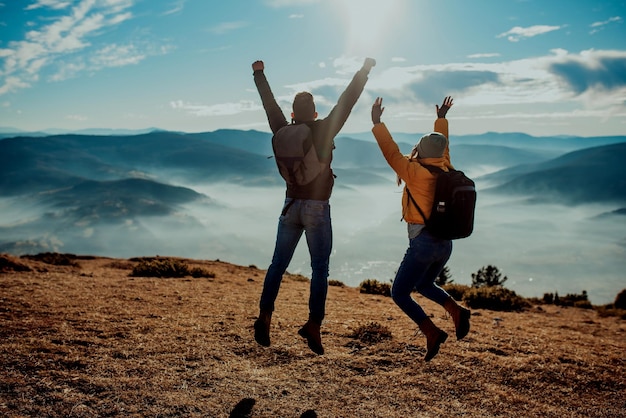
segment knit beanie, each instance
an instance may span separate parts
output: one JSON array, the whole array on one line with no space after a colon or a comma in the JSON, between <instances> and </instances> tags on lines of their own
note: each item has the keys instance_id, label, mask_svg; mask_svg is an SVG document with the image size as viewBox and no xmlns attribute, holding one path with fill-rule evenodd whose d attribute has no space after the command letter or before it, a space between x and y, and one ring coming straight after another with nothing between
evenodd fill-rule
<instances>
[{"instance_id":1,"label":"knit beanie","mask_svg":"<svg viewBox=\"0 0 626 418\"><path fill-rule=\"evenodd\" d=\"M443 156L445 150L448 145L448 140L443 134L436 132L430 132L432 133L423 136L420 140L416 147L417 153L418 153L417 158L439 158Z\"/></svg>"}]
</instances>

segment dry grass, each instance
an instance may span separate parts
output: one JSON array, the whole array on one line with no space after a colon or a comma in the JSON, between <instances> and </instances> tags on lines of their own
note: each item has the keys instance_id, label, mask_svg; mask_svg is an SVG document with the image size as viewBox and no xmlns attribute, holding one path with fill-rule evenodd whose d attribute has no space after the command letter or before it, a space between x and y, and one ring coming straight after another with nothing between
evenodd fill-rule
<instances>
[{"instance_id":1,"label":"dry grass","mask_svg":"<svg viewBox=\"0 0 626 418\"><path fill-rule=\"evenodd\" d=\"M441 308L419 298L426 310L434 315L433 321L452 334L435 359L424 364L424 338L388 297L360 293L357 288L330 286L323 335L326 355L314 355L296 332L307 316L308 282L285 277L272 324L272 347L264 348L255 343L251 334L265 271L214 261L185 260L190 265L215 272L215 278L185 278L167 279L128 277L137 261L86 257L74 259L77 265L50 265L36 259L20 259L4 256L0 278L0 416L7 417L403 417L626 417L626 322L616 317L601 318L594 310L546 306L519 313L473 310L472 330L463 342L454 341L452 323ZM391 338L358 338L358 330L378 328L391 333Z\"/></svg>"}]
</instances>

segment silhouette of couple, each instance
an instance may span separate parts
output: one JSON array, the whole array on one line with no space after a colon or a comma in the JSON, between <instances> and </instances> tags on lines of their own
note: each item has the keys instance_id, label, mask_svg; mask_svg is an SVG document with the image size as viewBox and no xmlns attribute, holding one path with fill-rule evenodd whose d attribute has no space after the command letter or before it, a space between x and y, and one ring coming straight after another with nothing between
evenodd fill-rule
<instances>
[{"instance_id":1,"label":"silhouette of couple","mask_svg":"<svg viewBox=\"0 0 626 418\"><path fill-rule=\"evenodd\" d=\"M312 275L310 285L308 321L298 331L313 352L320 355L324 354L320 330L324 318L328 286L329 262L332 245L332 230L329 201L334 183L334 177L331 167L334 139L345 123L364 88L370 71L376 64L374 59L367 58L326 118L318 119L313 96L308 92L300 92L294 97L290 124L286 119L272 92L264 73L265 67L263 61L255 61L252 65L254 79L273 134L289 125L306 124L311 132L311 138L319 160L324 168L314 180L303 186L286 181L286 196L279 220L274 253L265 277L259 305L259 315L254 324L254 338L261 346L270 346L271 320L283 275L288 267L301 236L305 235L311 259ZM422 208L428 208L423 215L428 218L434 197L436 176L420 164L434 165L446 171L452 168L448 144L448 122L445 116L454 102L450 96L444 98L442 105L436 105L437 116L433 132L422 137L409 156L403 155L381 119L384 110L381 97L375 100L371 112L373 126L372 131L387 162L405 184L402 202L402 213L408 227L409 245L394 280L391 293L394 301L419 327L425 335L427 345L426 362L433 358L447 338L447 333L437 327L411 295L413 289L441 305L450 313L455 325L457 340L466 336L470 327L470 311L460 305L444 290L434 283L452 253L452 242L434 237L424 227L425 220L414 205L410 205L407 195L408 190Z\"/></svg>"}]
</instances>

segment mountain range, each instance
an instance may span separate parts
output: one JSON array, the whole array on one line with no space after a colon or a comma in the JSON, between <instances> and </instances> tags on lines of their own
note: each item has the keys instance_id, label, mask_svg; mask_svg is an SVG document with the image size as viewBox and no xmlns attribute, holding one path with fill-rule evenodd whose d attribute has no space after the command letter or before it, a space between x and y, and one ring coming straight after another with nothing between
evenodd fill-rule
<instances>
[{"instance_id":1,"label":"mountain range","mask_svg":"<svg viewBox=\"0 0 626 418\"><path fill-rule=\"evenodd\" d=\"M273 160L270 133L256 131L224 130L201 133L156 131L130 135L96 135L70 134L39 136L11 136L9 132L0 135L0 238L0 251L20 253L45 249L40 237L68 235L81 241L81 248L95 251L106 246L101 240L90 239L95 235L110 236L112 226L149 242L154 238L141 220L147 217L160 217L180 232L199 228L197 220L184 214L183 205L193 203L208 209L220 206L220 196L209 196L196 189L204 184L231 184L247 187L284 187ZM451 140L451 153L456 167L475 177L483 193L524 196L528 201L557 201L568 205L575 204L611 202L621 208L626 207L626 137L579 138L567 137L536 138L521 134L516 135L491 133L478 136L463 136ZM353 136L342 135L336 138L333 165L337 187L358 188L391 183L395 179L372 137L365 133ZM400 134L396 136L402 151L408 153L420 135Z\"/></svg>"}]
</instances>

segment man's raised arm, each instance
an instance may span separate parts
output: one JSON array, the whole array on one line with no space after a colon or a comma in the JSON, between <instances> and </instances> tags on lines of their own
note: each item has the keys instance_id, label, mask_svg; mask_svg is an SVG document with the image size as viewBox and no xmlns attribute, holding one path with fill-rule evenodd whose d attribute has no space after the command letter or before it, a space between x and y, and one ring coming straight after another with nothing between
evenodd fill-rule
<instances>
[{"instance_id":1,"label":"man's raised arm","mask_svg":"<svg viewBox=\"0 0 626 418\"><path fill-rule=\"evenodd\" d=\"M288 123L282 111L276 101L264 73L264 62L259 60L254 62L252 65L254 81L261 98L263 106L265 110L271 130L274 134L281 128L287 125Z\"/></svg>"}]
</instances>

